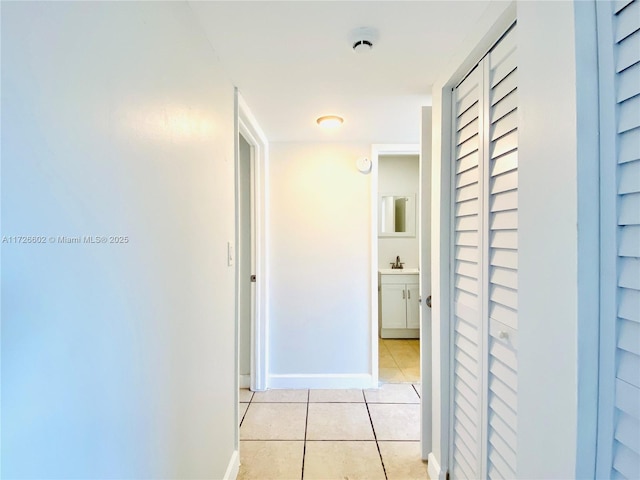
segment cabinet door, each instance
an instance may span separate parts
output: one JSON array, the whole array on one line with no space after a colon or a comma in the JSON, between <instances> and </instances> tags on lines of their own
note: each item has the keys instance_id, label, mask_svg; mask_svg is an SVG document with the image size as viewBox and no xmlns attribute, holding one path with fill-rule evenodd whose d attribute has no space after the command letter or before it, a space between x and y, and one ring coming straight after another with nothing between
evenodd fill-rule
<instances>
[{"instance_id":1,"label":"cabinet door","mask_svg":"<svg viewBox=\"0 0 640 480\"><path fill-rule=\"evenodd\" d=\"M398 285L392 284L390 285L382 285L382 328L406 328L406 296L405 285Z\"/></svg>"},{"instance_id":2,"label":"cabinet door","mask_svg":"<svg viewBox=\"0 0 640 480\"><path fill-rule=\"evenodd\" d=\"M406 312L407 310L406 323L407 328L420 328L419 294L419 284L410 284L406 285L407 297Z\"/></svg>"}]
</instances>

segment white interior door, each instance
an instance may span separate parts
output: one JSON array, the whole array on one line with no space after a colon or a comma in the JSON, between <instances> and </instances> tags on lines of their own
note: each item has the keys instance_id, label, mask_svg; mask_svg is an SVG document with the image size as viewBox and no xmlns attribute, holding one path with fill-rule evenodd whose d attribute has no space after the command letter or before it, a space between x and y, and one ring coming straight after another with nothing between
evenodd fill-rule
<instances>
[{"instance_id":1,"label":"white interior door","mask_svg":"<svg viewBox=\"0 0 640 480\"><path fill-rule=\"evenodd\" d=\"M515 25L513 26L456 88L453 95L454 141L452 244L453 299L451 325L451 451L450 465L453 478L516 478L517 384L517 255L518 245L517 222L517 82Z\"/></svg>"}]
</instances>

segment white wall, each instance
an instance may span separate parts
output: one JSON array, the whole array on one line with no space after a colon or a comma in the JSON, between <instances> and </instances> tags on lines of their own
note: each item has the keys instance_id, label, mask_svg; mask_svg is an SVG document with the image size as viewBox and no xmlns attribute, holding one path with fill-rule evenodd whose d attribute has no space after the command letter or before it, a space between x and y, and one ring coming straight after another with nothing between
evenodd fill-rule
<instances>
[{"instance_id":1,"label":"white wall","mask_svg":"<svg viewBox=\"0 0 640 480\"><path fill-rule=\"evenodd\" d=\"M268 262L270 266L270 372L269 387L345 386L369 385L371 353L371 237L370 175L362 175L356 168L356 158L369 155L370 145L361 144L274 143L270 148L269 192L270 198Z\"/></svg>"},{"instance_id":2,"label":"white wall","mask_svg":"<svg viewBox=\"0 0 640 480\"><path fill-rule=\"evenodd\" d=\"M419 210L418 206L420 203L418 198L419 188L419 155L380 155L378 161L378 187L379 195L388 194L415 194L416 214ZM398 254L406 268L419 268L419 226L416 218L415 236L411 237L378 237L378 268L389 268L391 262L395 261Z\"/></svg>"},{"instance_id":3,"label":"white wall","mask_svg":"<svg viewBox=\"0 0 640 480\"><path fill-rule=\"evenodd\" d=\"M597 289L598 276L597 243L597 191L586 187L598 182L596 147L591 144L597 133L590 124L597 116L597 91L589 91L597 74L595 43L595 19L587 15L576 16L577 10L591 9L595 15L594 2L523 2L518 4L519 68L519 169L519 374L518 475L523 478L576 478L579 471L582 477L594 460L584 443L596 440L585 437L595 434L595 404L597 380L597 352L593 350L579 361L580 350L597 335ZM588 398L593 391L593 406ZM596 323L589 325L595 315Z\"/></svg>"},{"instance_id":4,"label":"white wall","mask_svg":"<svg viewBox=\"0 0 640 480\"><path fill-rule=\"evenodd\" d=\"M226 245L234 236L233 88L221 75L213 52L184 3L19 2L2 4L2 236L39 235L46 237L86 235L128 235L127 244L2 244L2 475L7 478L222 478L235 451L235 392L234 269L226 266Z\"/></svg>"}]
</instances>

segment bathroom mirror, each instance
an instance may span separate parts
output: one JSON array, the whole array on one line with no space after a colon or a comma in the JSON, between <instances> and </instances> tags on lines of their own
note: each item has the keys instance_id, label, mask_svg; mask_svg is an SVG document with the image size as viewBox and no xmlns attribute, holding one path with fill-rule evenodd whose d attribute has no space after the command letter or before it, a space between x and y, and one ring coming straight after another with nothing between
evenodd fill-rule
<instances>
[{"instance_id":1,"label":"bathroom mirror","mask_svg":"<svg viewBox=\"0 0 640 480\"><path fill-rule=\"evenodd\" d=\"M416 199L416 194L381 194L380 197L378 219L379 217L379 237L414 237L416 233L416 209L415 205Z\"/></svg>"}]
</instances>

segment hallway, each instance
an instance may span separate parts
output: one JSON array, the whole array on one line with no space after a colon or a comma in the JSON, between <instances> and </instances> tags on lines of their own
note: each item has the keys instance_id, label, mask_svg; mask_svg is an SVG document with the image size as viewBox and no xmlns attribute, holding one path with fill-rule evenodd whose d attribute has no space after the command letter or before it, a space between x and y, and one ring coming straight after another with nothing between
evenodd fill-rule
<instances>
[{"instance_id":1,"label":"hallway","mask_svg":"<svg viewBox=\"0 0 640 480\"><path fill-rule=\"evenodd\" d=\"M420 411L419 384L393 384L389 383L376 390L273 390L255 393L245 389L240 390L240 445L241 464L238 479L245 480L331 479L370 480L427 480L426 465L420 458Z\"/></svg>"}]
</instances>

